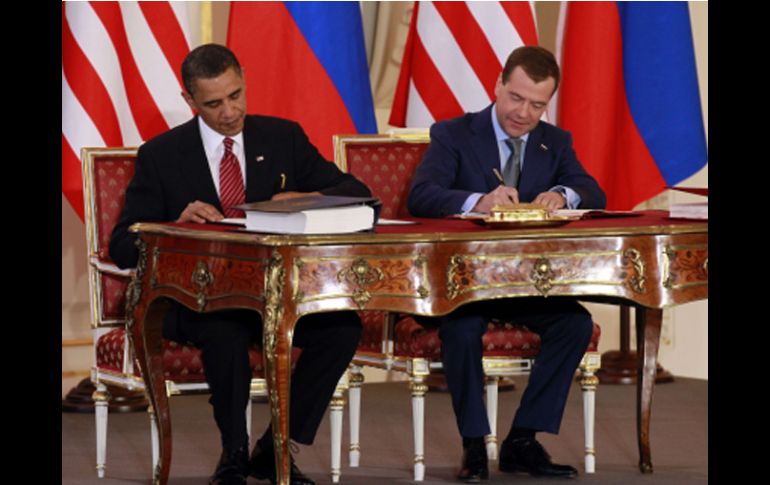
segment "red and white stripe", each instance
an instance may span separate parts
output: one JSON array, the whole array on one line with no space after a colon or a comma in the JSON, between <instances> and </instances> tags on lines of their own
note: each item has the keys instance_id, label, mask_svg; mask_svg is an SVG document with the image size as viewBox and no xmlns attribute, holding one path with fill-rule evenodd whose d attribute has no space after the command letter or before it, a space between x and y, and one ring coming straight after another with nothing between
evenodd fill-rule
<instances>
[{"instance_id":1,"label":"red and white stripe","mask_svg":"<svg viewBox=\"0 0 770 485\"><path fill-rule=\"evenodd\" d=\"M62 191L82 220L83 210L80 152L82 147L117 146L134 146L189 119L193 113L180 95L182 87L179 69L191 46L189 6L183 2L64 2L62 6Z\"/></svg>"},{"instance_id":2,"label":"red and white stripe","mask_svg":"<svg viewBox=\"0 0 770 485\"><path fill-rule=\"evenodd\" d=\"M538 45L533 5L529 2L415 2L414 9L390 120L392 126L426 128L436 121L483 109L494 99L494 86L511 51L522 45Z\"/></svg>"}]
</instances>

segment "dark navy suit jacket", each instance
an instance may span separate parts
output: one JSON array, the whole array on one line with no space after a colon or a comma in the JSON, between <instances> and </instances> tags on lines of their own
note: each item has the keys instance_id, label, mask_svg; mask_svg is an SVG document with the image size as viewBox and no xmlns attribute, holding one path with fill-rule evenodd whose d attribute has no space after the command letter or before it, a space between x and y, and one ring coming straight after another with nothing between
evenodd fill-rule
<instances>
[{"instance_id":1,"label":"dark navy suit jacket","mask_svg":"<svg viewBox=\"0 0 770 485\"><path fill-rule=\"evenodd\" d=\"M136 235L127 230L135 222L166 222L176 220L189 203L198 200L222 209L205 153L199 129L198 117L189 121L148 141L139 148L134 177L127 189L124 209L112 234L110 245L110 256L120 268L136 266L138 253L134 243ZM286 177L284 190L306 192L319 191L325 195L371 196L369 189L351 175L343 173L333 164L324 159L297 123L279 118L251 115L246 117L243 134L246 163L246 203L270 199L280 189L281 173Z\"/></svg>"},{"instance_id":2,"label":"dark navy suit jacket","mask_svg":"<svg viewBox=\"0 0 770 485\"><path fill-rule=\"evenodd\" d=\"M500 169L500 159L497 142L491 120L493 104L483 110L433 124L430 131L431 143L413 177L407 206L411 214L417 217L440 217L460 213L462 205L472 193L489 193L501 184L492 169ZM557 185L569 187L581 197L580 208L600 209L605 207L606 201L604 193L593 177L588 174L577 159L573 148L571 135L566 131L541 121L529 135L518 187L520 202L530 202L539 194Z\"/></svg>"}]
</instances>

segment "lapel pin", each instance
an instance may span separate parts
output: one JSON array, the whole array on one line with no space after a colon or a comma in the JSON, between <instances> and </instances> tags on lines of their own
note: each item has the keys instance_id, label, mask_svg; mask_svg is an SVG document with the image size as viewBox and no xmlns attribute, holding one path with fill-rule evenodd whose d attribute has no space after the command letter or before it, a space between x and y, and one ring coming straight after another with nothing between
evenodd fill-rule
<instances>
[{"instance_id":1,"label":"lapel pin","mask_svg":"<svg viewBox=\"0 0 770 485\"><path fill-rule=\"evenodd\" d=\"M548 149L548 147L546 145L542 144L540 144L540 148L545 151L549 150Z\"/></svg>"},{"instance_id":2,"label":"lapel pin","mask_svg":"<svg viewBox=\"0 0 770 485\"><path fill-rule=\"evenodd\" d=\"M264 156L260 155L259 154L256 158L256 162L260 162L264 160Z\"/></svg>"}]
</instances>

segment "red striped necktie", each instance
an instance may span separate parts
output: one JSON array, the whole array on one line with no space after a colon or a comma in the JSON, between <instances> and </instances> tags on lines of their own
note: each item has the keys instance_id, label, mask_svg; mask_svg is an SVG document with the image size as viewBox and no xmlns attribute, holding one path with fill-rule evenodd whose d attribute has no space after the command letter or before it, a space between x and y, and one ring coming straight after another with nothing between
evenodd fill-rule
<instances>
[{"instance_id":1,"label":"red striped necktie","mask_svg":"<svg viewBox=\"0 0 770 485\"><path fill-rule=\"evenodd\" d=\"M245 192L243 179L238 161L232 150L233 143L233 139L227 137L224 139L225 151L220 164L220 199L224 212L224 216L228 218L241 218L246 216L243 211L231 208L234 206L245 203Z\"/></svg>"}]
</instances>

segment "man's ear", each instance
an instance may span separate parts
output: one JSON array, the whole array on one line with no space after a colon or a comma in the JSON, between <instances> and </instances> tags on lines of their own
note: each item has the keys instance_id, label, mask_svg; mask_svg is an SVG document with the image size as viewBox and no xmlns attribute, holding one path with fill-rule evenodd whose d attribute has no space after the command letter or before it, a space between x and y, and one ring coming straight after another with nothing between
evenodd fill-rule
<instances>
[{"instance_id":1,"label":"man's ear","mask_svg":"<svg viewBox=\"0 0 770 485\"><path fill-rule=\"evenodd\" d=\"M188 105L193 111L197 111L196 105L194 100L190 94L185 91L182 91L181 94L183 98Z\"/></svg>"},{"instance_id":2,"label":"man's ear","mask_svg":"<svg viewBox=\"0 0 770 485\"><path fill-rule=\"evenodd\" d=\"M500 97L502 93L503 86L502 77L502 71L499 77L498 75L498 77L495 86L494 92L496 97Z\"/></svg>"}]
</instances>

